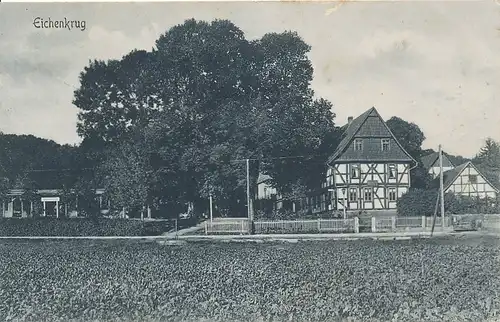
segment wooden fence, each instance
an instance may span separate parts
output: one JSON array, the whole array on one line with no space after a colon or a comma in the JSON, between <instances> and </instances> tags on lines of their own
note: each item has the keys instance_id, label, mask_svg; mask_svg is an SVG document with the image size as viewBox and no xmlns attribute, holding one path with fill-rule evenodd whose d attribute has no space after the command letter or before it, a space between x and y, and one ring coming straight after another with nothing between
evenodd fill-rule
<instances>
[{"instance_id":1,"label":"wooden fence","mask_svg":"<svg viewBox=\"0 0 500 322\"><path fill-rule=\"evenodd\" d=\"M372 232L386 232L409 231L430 231L432 228L433 217L428 217L424 216L418 217L399 217L394 216L390 217L372 217ZM435 228L436 231L442 229L442 221L441 217L436 217ZM449 216L445 218L445 228L450 229L451 225L451 221Z\"/></svg>"},{"instance_id":2,"label":"wooden fence","mask_svg":"<svg viewBox=\"0 0 500 322\"><path fill-rule=\"evenodd\" d=\"M224 218L222 219L216 219L211 221L209 220L205 222L205 233L208 234L249 234L249 220L245 218Z\"/></svg>"},{"instance_id":3,"label":"wooden fence","mask_svg":"<svg viewBox=\"0 0 500 322\"><path fill-rule=\"evenodd\" d=\"M356 217L348 219L328 219L306 220L274 221L255 221L253 224L253 233L258 234L317 233L359 233L359 219ZM399 217L394 216L390 217L371 217L371 232L380 232L423 231L427 232L431 231L433 222L433 217ZM462 229L469 230L476 230L480 229L500 232L500 214L492 215L454 215L445 217L444 229L448 231ZM205 234L249 234L251 229L250 223L247 218L224 218L205 222ZM436 217L435 226L435 231L440 231L443 229L441 217Z\"/></svg>"},{"instance_id":4,"label":"wooden fence","mask_svg":"<svg viewBox=\"0 0 500 322\"><path fill-rule=\"evenodd\" d=\"M264 234L275 233L279 234L292 233L352 233L359 232L359 225L358 218L351 219L328 219L306 220L282 221L258 221L254 223L255 234Z\"/></svg>"},{"instance_id":5,"label":"wooden fence","mask_svg":"<svg viewBox=\"0 0 500 322\"><path fill-rule=\"evenodd\" d=\"M255 234L286 233L316 233L349 232L354 233L359 231L359 223L357 218L351 219L341 219L327 220L323 219L313 220L275 221L255 221L253 226ZM205 222L205 234L248 234L250 231L249 221L245 218L224 218Z\"/></svg>"}]
</instances>

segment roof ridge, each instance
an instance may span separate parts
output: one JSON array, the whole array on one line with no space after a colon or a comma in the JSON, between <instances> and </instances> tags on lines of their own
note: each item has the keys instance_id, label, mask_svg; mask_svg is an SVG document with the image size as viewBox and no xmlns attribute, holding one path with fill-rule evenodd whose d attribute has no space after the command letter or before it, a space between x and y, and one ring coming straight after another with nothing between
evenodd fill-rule
<instances>
[{"instance_id":1,"label":"roof ridge","mask_svg":"<svg viewBox=\"0 0 500 322\"><path fill-rule=\"evenodd\" d=\"M467 165L472 164L471 161L467 161L467 162L461 164L449 170L445 171L443 171L443 177L447 172L451 174L455 173L454 174L453 178L451 180L447 180L448 182L445 186L443 181L443 190L445 190L449 188L453 183L461 174L467 166ZM477 169L475 170L479 172Z\"/></svg>"},{"instance_id":2,"label":"roof ridge","mask_svg":"<svg viewBox=\"0 0 500 322\"><path fill-rule=\"evenodd\" d=\"M356 136L364 125L373 112L376 114L372 117L377 117L383 125L383 126L387 131L392 139L396 142L397 146L403 151L404 155L414 162L417 163L417 162L406 150L401 144L395 136L377 110L373 105L372 107L367 110L363 113L351 121L346 128L343 133L343 137L333 154L327 159L327 164L329 164L341 156L346 150L351 142Z\"/></svg>"}]
</instances>

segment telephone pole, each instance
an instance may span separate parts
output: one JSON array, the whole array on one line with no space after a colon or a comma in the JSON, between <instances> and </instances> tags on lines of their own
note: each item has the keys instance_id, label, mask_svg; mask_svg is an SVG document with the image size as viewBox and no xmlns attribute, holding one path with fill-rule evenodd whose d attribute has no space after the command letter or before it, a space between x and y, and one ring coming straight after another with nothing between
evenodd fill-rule
<instances>
[{"instance_id":1,"label":"telephone pole","mask_svg":"<svg viewBox=\"0 0 500 322\"><path fill-rule=\"evenodd\" d=\"M253 220L251 211L251 207L250 202L251 204L250 197L250 177L249 172L250 174L249 167L249 159L246 159L246 165L247 183L247 208L248 218L250 222Z\"/></svg>"},{"instance_id":2,"label":"telephone pole","mask_svg":"<svg viewBox=\"0 0 500 322\"><path fill-rule=\"evenodd\" d=\"M213 203L212 196L211 192L209 196L210 210L210 222L214 221L213 220Z\"/></svg>"},{"instance_id":3,"label":"telephone pole","mask_svg":"<svg viewBox=\"0 0 500 322\"><path fill-rule=\"evenodd\" d=\"M440 191L441 209L442 227L443 232L445 228L445 221L444 196L444 192L443 173L443 166L442 149L440 144L439 147L439 156L440 176L440 180L439 178L440 184Z\"/></svg>"}]
</instances>

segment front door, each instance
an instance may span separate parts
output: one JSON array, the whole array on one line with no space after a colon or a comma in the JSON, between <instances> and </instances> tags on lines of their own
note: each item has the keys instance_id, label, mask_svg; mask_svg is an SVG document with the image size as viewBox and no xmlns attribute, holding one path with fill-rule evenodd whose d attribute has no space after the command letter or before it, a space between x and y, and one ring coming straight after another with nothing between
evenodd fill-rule
<instances>
[{"instance_id":1,"label":"front door","mask_svg":"<svg viewBox=\"0 0 500 322\"><path fill-rule=\"evenodd\" d=\"M56 202L54 201L46 201L45 204L45 215L48 217L56 217Z\"/></svg>"}]
</instances>

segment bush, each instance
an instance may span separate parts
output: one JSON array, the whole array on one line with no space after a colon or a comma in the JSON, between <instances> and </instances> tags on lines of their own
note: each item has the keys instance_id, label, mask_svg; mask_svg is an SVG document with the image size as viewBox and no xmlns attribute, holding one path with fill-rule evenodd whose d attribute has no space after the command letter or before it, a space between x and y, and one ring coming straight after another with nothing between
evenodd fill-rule
<instances>
[{"instance_id":1,"label":"bush","mask_svg":"<svg viewBox=\"0 0 500 322\"><path fill-rule=\"evenodd\" d=\"M414 189L405 194L398 200L397 207L397 211L398 215L403 216L415 217L420 216L430 216L434 214L435 207L436 201L438 194L438 190L434 190Z\"/></svg>"},{"instance_id":2,"label":"bush","mask_svg":"<svg viewBox=\"0 0 500 322\"><path fill-rule=\"evenodd\" d=\"M174 228L174 221L145 221L122 219L94 218L26 218L22 219L12 218L2 218L0 221L0 236L150 236L159 235Z\"/></svg>"},{"instance_id":3,"label":"bush","mask_svg":"<svg viewBox=\"0 0 500 322\"><path fill-rule=\"evenodd\" d=\"M398 200L397 209L398 215L403 216L415 217L420 216L432 216L434 213L438 196L438 190L434 189L430 190L418 189L414 189L405 194ZM462 196L458 196L452 193L446 193L444 197L445 211L451 214L486 214L499 213L498 200L494 201L490 199L485 199L473 198Z\"/></svg>"},{"instance_id":4,"label":"bush","mask_svg":"<svg viewBox=\"0 0 500 322\"><path fill-rule=\"evenodd\" d=\"M288 220L295 220L318 219L343 219L343 211L326 211L313 213L309 209L305 209L294 212L291 210L284 209L280 209L274 212L265 212L261 210L255 212L255 220L267 221Z\"/></svg>"}]
</instances>

